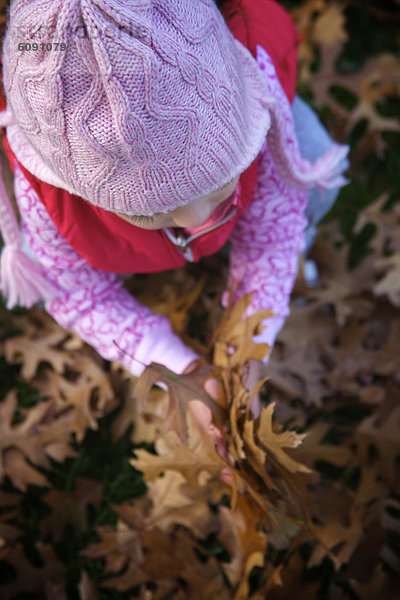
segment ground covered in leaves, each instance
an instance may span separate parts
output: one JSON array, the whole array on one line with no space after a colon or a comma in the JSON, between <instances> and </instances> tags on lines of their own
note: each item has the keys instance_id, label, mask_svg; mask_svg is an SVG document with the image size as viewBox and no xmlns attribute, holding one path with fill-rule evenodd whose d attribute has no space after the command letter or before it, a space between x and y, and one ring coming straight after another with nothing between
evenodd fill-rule
<instances>
[{"instance_id":1,"label":"ground covered in leaves","mask_svg":"<svg viewBox=\"0 0 400 600\"><path fill-rule=\"evenodd\" d=\"M205 368L179 378L158 364L148 367L138 381L119 364L104 361L94 350L60 327L41 309L7 311L0 307L0 591L1 599L144 600L264 600L371 600L400 598L399 358L400 352L400 117L399 3L310 1L286 2L303 34L299 92L310 101L337 140L351 144L351 184L346 187L320 227L311 255L319 268L319 279L306 283L301 265L292 298L290 315L278 337L259 387L264 408L256 421L249 410L249 393L243 381L246 361L258 351L251 340L264 314L242 321L246 298L223 314L219 300L227 279L227 259L220 253L171 272L133 277L126 285L139 300L171 318L174 330L214 365L214 373L221 381L221 394L213 401L202 386L211 373ZM219 428L225 423L229 465L217 454L212 437L194 420L188 403L197 398L207 403ZM231 486L220 478L223 467L230 473ZM228 359L228 345L237 350ZM163 380L166 390L152 384Z\"/></svg>"}]
</instances>

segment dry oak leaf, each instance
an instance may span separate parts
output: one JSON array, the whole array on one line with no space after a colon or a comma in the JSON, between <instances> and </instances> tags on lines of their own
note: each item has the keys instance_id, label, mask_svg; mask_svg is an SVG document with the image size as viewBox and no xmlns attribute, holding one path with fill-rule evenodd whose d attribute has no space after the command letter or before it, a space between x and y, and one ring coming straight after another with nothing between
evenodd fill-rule
<instances>
[{"instance_id":1,"label":"dry oak leaf","mask_svg":"<svg viewBox=\"0 0 400 600\"><path fill-rule=\"evenodd\" d=\"M66 456L76 456L76 452L69 446L69 427L71 419L69 415L64 415L48 425L44 423L51 411L51 402L40 402L33 407L25 411L23 421L14 425L12 423L17 404L16 390L12 390L0 404L0 481L7 474L18 488L24 491L29 483L44 486L48 485L47 479L38 471L29 465L23 457L28 457L36 465L47 468L50 466L49 455L63 461Z\"/></svg>"},{"instance_id":2,"label":"dry oak leaf","mask_svg":"<svg viewBox=\"0 0 400 600\"><path fill-rule=\"evenodd\" d=\"M190 315L190 311L193 306L198 300L200 296L203 292L206 281L206 275L203 275L201 278L193 282L193 287L185 294L181 294L176 298L167 300L166 302L161 302L156 301L158 295L152 295L153 301L151 305L153 312L166 316L169 320L173 330L177 335L181 335L186 332L187 324Z\"/></svg>"},{"instance_id":3,"label":"dry oak leaf","mask_svg":"<svg viewBox=\"0 0 400 600\"><path fill-rule=\"evenodd\" d=\"M253 341L252 337L262 332L266 326L261 323L265 318L276 315L273 311L267 309L245 317L244 316L249 308L254 292L243 295L235 304L232 309L233 297L233 286L230 290L230 294L227 307L224 313L220 324L215 332L213 337L214 345L214 352L213 361L214 365L224 368L234 368L239 366L243 366L251 359L256 359L262 361L269 355L271 347L265 343L257 343Z\"/></svg>"},{"instance_id":4,"label":"dry oak leaf","mask_svg":"<svg viewBox=\"0 0 400 600\"><path fill-rule=\"evenodd\" d=\"M202 401L211 411L217 428L222 429L226 421L226 413L223 407L223 399L220 404L204 390L205 381L211 377L215 377L214 368L204 365L195 372L184 375L178 375L161 364L151 363L142 373L136 383L133 392L140 412L147 412L147 399L152 386L160 381L167 386L169 400L167 413L164 417L163 430L175 430L182 440L188 441L188 432L186 416L189 402L195 399Z\"/></svg>"},{"instance_id":5,"label":"dry oak leaf","mask_svg":"<svg viewBox=\"0 0 400 600\"><path fill-rule=\"evenodd\" d=\"M223 372L224 387L230 390L231 402L229 411L230 429L226 439L230 463L237 468L231 470L232 476L232 484L229 490L231 501L232 510L236 509L238 493L244 492L255 503L253 508L259 515L259 519L269 526L272 513L276 510L278 500L280 504L279 510L305 518L299 507L299 498L304 497L304 490L306 483L303 472L298 478L298 473L292 475L271 453L267 453L254 431L255 422L250 412L250 405L251 401L238 373L234 370ZM255 391L264 384L262 379L256 386ZM261 431L260 416L257 421L258 425L258 431ZM268 410L263 408L260 415L267 414ZM287 455L288 460L293 460Z\"/></svg>"},{"instance_id":6,"label":"dry oak leaf","mask_svg":"<svg viewBox=\"0 0 400 600\"><path fill-rule=\"evenodd\" d=\"M311 39L314 42L322 45L331 46L338 43L342 43L346 42L348 38L348 34L345 28L346 22L343 11L344 3L338 2L333 2L325 6L316 19L312 30Z\"/></svg>"},{"instance_id":7,"label":"dry oak leaf","mask_svg":"<svg viewBox=\"0 0 400 600\"><path fill-rule=\"evenodd\" d=\"M344 45L340 41L333 46L321 45L321 67L315 74L308 71L302 72L302 77L309 82L313 92L313 103L317 106L329 106L337 116L341 117L344 123L339 139L347 135L360 120L367 119L368 125L364 138L368 132L379 132L387 130L400 131L400 124L396 118L382 116L376 111L375 104L388 97L397 95L400 81L400 61L397 56L387 53L383 53L367 60L362 70L355 73L343 74L337 74L335 65ZM330 90L333 85L338 85L350 91L358 97L358 103L352 111L345 108L331 95ZM385 144L380 136L380 144L377 149L381 152Z\"/></svg>"},{"instance_id":8,"label":"dry oak leaf","mask_svg":"<svg viewBox=\"0 0 400 600\"><path fill-rule=\"evenodd\" d=\"M185 593L184 598L190 600L208 600L214 597L229 600L231 596L222 575L221 565L214 556L209 556L206 562L201 561L194 549L202 552L203 548L194 541L193 535L184 528L179 526L172 534L166 534L158 530L150 531L144 531L142 537L144 547L148 550L142 567L148 575L148 579L153 581L164 580L174 582L176 587L179 580L183 579L185 585L183 589Z\"/></svg>"},{"instance_id":9,"label":"dry oak leaf","mask_svg":"<svg viewBox=\"0 0 400 600\"><path fill-rule=\"evenodd\" d=\"M22 535L22 531L8 522L19 518L21 494L13 492L7 492L0 490L0 559L4 559L8 553L13 547L18 538Z\"/></svg>"},{"instance_id":10,"label":"dry oak leaf","mask_svg":"<svg viewBox=\"0 0 400 600\"><path fill-rule=\"evenodd\" d=\"M288 557L280 571L280 581L277 581L275 586L270 590L267 589L268 595L259 598L259 600L290 600L310 600L316 598L321 581L304 581L303 573L304 569L304 562L299 553L295 551L288 553Z\"/></svg>"},{"instance_id":11,"label":"dry oak leaf","mask_svg":"<svg viewBox=\"0 0 400 600\"><path fill-rule=\"evenodd\" d=\"M382 482L380 470L378 464L368 465L364 464L361 470L361 480L358 486L357 491L354 497L353 502L354 507L361 507L365 511L364 520L369 519L371 514L375 513L376 510L382 513L382 503L384 501L387 491L387 486ZM382 514L382 523L384 527L384 515Z\"/></svg>"},{"instance_id":12,"label":"dry oak leaf","mask_svg":"<svg viewBox=\"0 0 400 600\"><path fill-rule=\"evenodd\" d=\"M230 453L233 460L242 460L246 459L246 455L244 451L244 444L240 429L240 422L248 412L249 399L247 390L243 385L240 377L236 370L230 370L226 369L222 374L222 379L225 390L229 390L229 395L231 399L230 404L229 411L230 437L231 441L230 448Z\"/></svg>"},{"instance_id":13,"label":"dry oak leaf","mask_svg":"<svg viewBox=\"0 0 400 600\"><path fill-rule=\"evenodd\" d=\"M292 16L303 38L299 48L299 74L302 81L311 81L314 75L311 71L311 65L314 59L314 45L317 44L323 47L336 47L341 50L348 36L345 27L345 18L343 13L344 3L340 2L327 2L324 0L308 0L291 11Z\"/></svg>"},{"instance_id":14,"label":"dry oak leaf","mask_svg":"<svg viewBox=\"0 0 400 600\"><path fill-rule=\"evenodd\" d=\"M341 327L345 324L348 317L354 313L358 315L363 304L360 296L365 292L371 291L374 283L372 276L374 257L368 256L355 268L349 271L347 267L347 260L348 248L344 245L340 248L335 248L335 242L341 238L337 223L332 223L320 226L320 234L316 240L313 252L317 260L320 271L321 287L307 288L302 291L302 295L313 302L314 307L323 306L327 303L332 304L335 310L335 317L337 324ZM371 310L373 306L369 303L367 309Z\"/></svg>"},{"instance_id":15,"label":"dry oak leaf","mask_svg":"<svg viewBox=\"0 0 400 600\"><path fill-rule=\"evenodd\" d=\"M244 456L246 461L262 479L266 486L271 489L276 489L276 486L265 465L267 458L266 452L258 445L257 445L254 434L254 421L250 420L246 420L243 425L243 431L242 436L244 451L245 449Z\"/></svg>"},{"instance_id":16,"label":"dry oak leaf","mask_svg":"<svg viewBox=\"0 0 400 600\"><path fill-rule=\"evenodd\" d=\"M33 313L30 317L26 316L15 319L15 324L19 326L24 331L23 335L9 338L4 341L4 351L6 359L10 364L13 364L22 362L21 374L25 381L30 381L34 376L40 363L45 362L49 363L56 372L62 373L66 365L73 366L74 362L70 352L56 347L64 341L69 335L67 331L63 329L47 316L40 313Z\"/></svg>"},{"instance_id":17,"label":"dry oak leaf","mask_svg":"<svg viewBox=\"0 0 400 600\"><path fill-rule=\"evenodd\" d=\"M312 529L319 543L315 546L311 555L307 563L307 568L319 565L327 554L334 564L335 568L339 569L344 563L348 563L360 540L363 534L363 521L360 511L352 511L350 522L343 525L336 519L328 520L320 527L316 526Z\"/></svg>"},{"instance_id":18,"label":"dry oak leaf","mask_svg":"<svg viewBox=\"0 0 400 600\"><path fill-rule=\"evenodd\" d=\"M364 118L368 119L370 128L378 131L387 130L400 131L400 124L396 118L383 117L378 114L375 108L376 103L389 97L398 95L400 83L400 62L399 57L388 53L382 53L367 61L364 70L364 76L360 78L360 74L347 78L346 86L356 92L360 100L351 115L351 121L355 123ZM350 88L350 81L352 85Z\"/></svg>"},{"instance_id":19,"label":"dry oak leaf","mask_svg":"<svg viewBox=\"0 0 400 600\"><path fill-rule=\"evenodd\" d=\"M326 8L326 4L325 0L308 0L290 11L297 29L302 35L302 39L298 51L299 64L301 77L302 80L306 80L309 74L310 65L314 57L314 54L311 42L311 37L316 15L321 14Z\"/></svg>"},{"instance_id":20,"label":"dry oak leaf","mask_svg":"<svg viewBox=\"0 0 400 600\"><path fill-rule=\"evenodd\" d=\"M381 522L383 529L396 532L398 534L400 531L400 520L397 515L400 515L400 501L391 497L385 498L386 487L381 484L383 489L381 493L382 499L382 505Z\"/></svg>"},{"instance_id":21,"label":"dry oak leaf","mask_svg":"<svg viewBox=\"0 0 400 600\"><path fill-rule=\"evenodd\" d=\"M355 234L359 234L366 224L372 223L376 228L376 232L370 242L374 255L377 259L388 252L392 255L400 253L400 204L395 204L390 211L385 211L384 207L391 195L392 190L390 188L378 196L376 200L366 206L358 213L353 229ZM373 289L373 285L375 281L375 277L371 277L371 289Z\"/></svg>"},{"instance_id":22,"label":"dry oak leaf","mask_svg":"<svg viewBox=\"0 0 400 600\"><path fill-rule=\"evenodd\" d=\"M252 502L245 496L241 495L238 499L237 505L234 511L224 506L219 506L218 513L221 523L221 527L218 533L218 538L231 556L231 561L227 563L222 563L222 567L232 586L241 582L233 599L238 600L247 598L248 589L248 575L254 566L263 567L264 559L268 540L266 534L259 527L260 520L259 511L255 510Z\"/></svg>"},{"instance_id":23,"label":"dry oak leaf","mask_svg":"<svg viewBox=\"0 0 400 600\"><path fill-rule=\"evenodd\" d=\"M119 572L129 562L136 565L138 582L145 581L145 575L141 570L139 565L143 560L144 556L141 539L137 531L133 528L122 521L118 520L116 530L108 526L100 526L95 529L100 537L100 541L91 544L79 552L79 556L96 559L95 558L105 557L105 573Z\"/></svg>"},{"instance_id":24,"label":"dry oak leaf","mask_svg":"<svg viewBox=\"0 0 400 600\"><path fill-rule=\"evenodd\" d=\"M286 523L285 528L293 533L309 519L307 508L309 501L307 489L307 485L318 479L318 475L304 464L297 461L282 448L296 449L307 434L298 434L291 430L276 432L277 427L272 424L272 418L275 401L262 410L253 439L253 427L246 423L245 431L246 449L252 449L249 456L254 452L254 445L265 451L265 458L256 471L271 490L270 495L271 499L267 501L267 493L263 493L264 505L268 506L268 518L270 528L275 522L275 529L277 523L283 519ZM249 463L255 468L254 462L250 458ZM247 490L253 495L251 487ZM242 466L246 470L246 465Z\"/></svg>"},{"instance_id":25,"label":"dry oak leaf","mask_svg":"<svg viewBox=\"0 0 400 600\"><path fill-rule=\"evenodd\" d=\"M278 458L262 442L259 437L264 431L268 436L268 430L263 426L271 408L263 408L260 416L255 422L250 413L247 391L243 389L239 375L234 371L230 373L232 396L232 400L230 408L230 419L231 431L228 435L227 440L229 447L228 454L231 464L235 464L236 469L232 470L233 484L230 489L232 510L236 509L238 491L245 491L246 496L253 500L253 510L264 524L271 528L271 520L276 521L275 514L277 509L285 515L289 514L298 518L304 519L306 515L301 509L301 502L304 502L306 481L304 474L305 466L297 463L279 448L277 449L286 457L282 465ZM287 460L291 466L297 465L295 473L287 472ZM272 445L280 444L274 440L270 440ZM307 480L312 472L307 470ZM254 423L258 423L256 433ZM224 377L228 377L228 373L224 373ZM279 441L279 434L275 437ZM262 385L262 381L257 385ZM285 440L284 444L289 443Z\"/></svg>"},{"instance_id":26,"label":"dry oak leaf","mask_svg":"<svg viewBox=\"0 0 400 600\"><path fill-rule=\"evenodd\" d=\"M287 430L277 433L273 430L277 429L272 425L272 417L275 405L275 401L263 409L260 416L260 420L256 432L256 436L260 443L266 451L273 454L278 462L287 469L291 473L299 472L308 473L312 473L312 470L305 465L291 458L282 448L297 448L301 443L308 433L299 434L294 431Z\"/></svg>"},{"instance_id":27,"label":"dry oak leaf","mask_svg":"<svg viewBox=\"0 0 400 600\"><path fill-rule=\"evenodd\" d=\"M25 463L25 459L19 460L18 455L28 456L35 464L45 465L49 463L41 440L37 433L37 426L43 420L50 409L50 404L42 401L32 408L26 411L24 420L16 425L12 424L17 405L17 393L13 389L0 404L0 481L7 472L18 488L25 491L27 483L35 483L39 485L46 485L47 481L40 473Z\"/></svg>"},{"instance_id":28,"label":"dry oak leaf","mask_svg":"<svg viewBox=\"0 0 400 600\"><path fill-rule=\"evenodd\" d=\"M2 516L0 517L0 521L7 518L9 514L11 519L18 511L17 507L21 499L20 493L16 492L7 492L1 489L0 490L0 507L2 512ZM7 508L9 512L5 513L5 511Z\"/></svg>"},{"instance_id":29,"label":"dry oak leaf","mask_svg":"<svg viewBox=\"0 0 400 600\"><path fill-rule=\"evenodd\" d=\"M365 523L363 534L346 568L347 580L357 579L361 584L371 579L371 575L376 565L382 561L384 551L387 540L387 534L383 529L375 513L374 518Z\"/></svg>"},{"instance_id":30,"label":"dry oak leaf","mask_svg":"<svg viewBox=\"0 0 400 600\"><path fill-rule=\"evenodd\" d=\"M396 307L400 307L400 252L387 257L380 258L375 260L374 267L375 270L389 267L389 271L373 286L373 291L376 296L386 295L392 304Z\"/></svg>"},{"instance_id":31,"label":"dry oak leaf","mask_svg":"<svg viewBox=\"0 0 400 600\"><path fill-rule=\"evenodd\" d=\"M82 573L80 581L78 585L78 589L80 594L80 600L99 600L99 594L97 590L97 586L95 584L90 578L85 570L86 569L82 569ZM56 600L62 600L55 596L53 597L58 599Z\"/></svg>"},{"instance_id":32,"label":"dry oak leaf","mask_svg":"<svg viewBox=\"0 0 400 600\"><path fill-rule=\"evenodd\" d=\"M151 482L146 482L148 490L147 495L152 502L152 507L146 519L146 527L154 526L167 532L177 524L183 525L192 531L196 537L203 538L218 530L218 516L210 510L209 504L210 496L209 485L201 488L194 488L188 484L184 476L177 471L167 470L164 475Z\"/></svg>"},{"instance_id":33,"label":"dry oak leaf","mask_svg":"<svg viewBox=\"0 0 400 600\"><path fill-rule=\"evenodd\" d=\"M230 431L225 439L229 461L233 465L237 466L237 469L231 469L230 497L232 510L236 509L238 494L244 492L251 495L258 506L264 513L264 519L271 505L267 498L260 493L259 479L255 477L255 473L263 478L268 487L273 487L272 481L268 478L268 474L263 468L265 455L261 449L251 446L249 455L245 450L245 443L243 434L244 424L250 418L250 411L251 397L249 398L248 390L243 385L242 380L237 370L226 370L222 374L222 378L225 389L229 391L231 399L229 410L229 417ZM263 383L263 379L256 386L253 393L257 393Z\"/></svg>"},{"instance_id":34,"label":"dry oak leaf","mask_svg":"<svg viewBox=\"0 0 400 600\"><path fill-rule=\"evenodd\" d=\"M278 335L276 343L279 353L273 352L266 369L271 387L290 398L301 398L305 404L320 406L323 398L331 391L324 378L327 370L326 362L332 362L331 341L334 337L337 327L332 316L322 309L311 303L305 306L300 306L292 302L289 316L286 320L285 326Z\"/></svg>"},{"instance_id":35,"label":"dry oak leaf","mask_svg":"<svg viewBox=\"0 0 400 600\"><path fill-rule=\"evenodd\" d=\"M65 521L69 521L76 530L83 531L87 528L87 522L86 509L88 504L92 504L98 510L102 501L102 484L98 481L81 477L77 477L74 482L74 489L69 492L53 488L43 496L43 500L53 511L43 518L40 523L40 534L43 539L51 534L53 540L58 540L61 538Z\"/></svg>"},{"instance_id":36,"label":"dry oak leaf","mask_svg":"<svg viewBox=\"0 0 400 600\"><path fill-rule=\"evenodd\" d=\"M43 558L44 563L43 567L34 567L28 560L25 555L23 546L19 541L7 554L6 561L11 564L17 574L17 578L3 585L0 582L0 593L2 600L12 600L15 596L21 592L28 592L35 594L35 597L47 600L54 600L54 596L48 595L49 587L49 583L58 585L60 581L65 581L66 572L65 567L59 560L55 554L51 546L38 541L35 545L37 550Z\"/></svg>"},{"instance_id":37,"label":"dry oak leaf","mask_svg":"<svg viewBox=\"0 0 400 600\"><path fill-rule=\"evenodd\" d=\"M132 429L130 439L133 444L137 445L143 442L151 443L162 432L165 415L168 410L169 396L167 391L157 386L150 388L147 395L145 407L141 412L138 409L137 401L133 394L133 388L137 379L132 377L126 390L122 397L122 405L114 419L111 425L111 430L114 441L118 439L124 434L130 423L136 424Z\"/></svg>"},{"instance_id":38,"label":"dry oak leaf","mask_svg":"<svg viewBox=\"0 0 400 600\"><path fill-rule=\"evenodd\" d=\"M114 408L118 401L115 397L107 373L86 356L81 354L79 360L79 371L72 381L56 372L47 369L33 383L43 397L48 397L52 399L55 414L63 412L68 408L72 408L74 417L71 431L75 432L78 442L82 441L88 428L98 430L98 419Z\"/></svg>"},{"instance_id":39,"label":"dry oak leaf","mask_svg":"<svg viewBox=\"0 0 400 600\"><path fill-rule=\"evenodd\" d=\"M400 347L400 316L397 310L385 301L378 301L370 318L363 323L363 319L352 317L348 325L339 332L336 340L337 346L333 350L330 370L324 377L332 391L347 396L352 396L370 404L381 404L385 394L385 387L381 380L374 384L374 375L385 378L390 377L396 378L398 371L398 355Z\"/></svg>"},{"instance_id":40,"label":"dry oak leaf","mask_svg":"<svg viewBox=\"0 0 400 600\"><path fill-rule=\"evenodd\" d=\"M381 476L385 482L392 486L398 481L399 471L398 458L400 454L400 440L399 436L400 418L400 406L396 405L388 414L384 414L384 410L378 410L369 417L365 418L357 428L355 432L355 438L358 447L357 452L367 460L370 445L372 444L378 452Z\"/></svg>"},{"instance_id":41,"label":"dry oak leaf","mask_svg":"<svg viewBox=\"0 0 400 600\"><path fill-rule=\"evenodd\" d=\"M295 455L297 459L311 468L314 468L317 461L324 461L340 467L348 466L354 459L354 455L351 450L342 444L341 445L321 444L322 441L331 427L331 425L326 423L318 422L305 432L306 436L301 445L296 450Z\"/></svg>"},{"instance_id":42,"label":"dry oak leaf","mask_svg":"<svg viewBox=\"0 0 400 600\"><path fill-rule=\"evenodd\" d=\"M379 480L380 476L377 469L364 466L361 472L361 480L356 493L352 494L345 488L330 485L331 492L323 494L321 488L322 484L326 489L327 483L321 484L319 488L319 499L316 494L318 488L312 493L313 503L312 511L314 515L322 525L313 527L313 532L321 544L316 547L308 565L312 566L318 564L326 554L330 557L338 568L344 563L348 563L352 557L356 558L356 553L360 550L365 538L367 525L375 520L378 513L381 500L386 491L385 486ZM327 500L331 494L331 501Z\"/></svg>"},{"instance_id":43,"label":"dry oak leaf","mask_svg":"<svg viewBox=\"0 0 400 600\"><path fill-rule=\"evenodd\" d=\"M134 468L143 472L146 481L154 481L163 471L172 470L180 472L192 487L202 487L210 477L218 477L221 470L226 464L215 451L212 437L204 432L204 441L202 445L187 446L179 437L175 431L170 430L156 440L155 445L158 456L153 455L142 449L135 449L136 459L131 459L130 462Z\"/></svg>"},{"instance_id":44,"label":"dry oak leaf","mask_svg":"<svg viewBox=\"0 0 400 600\"><path fill-rule=\"evenodd\" d=\"M184 587L185 594L182 598L190 600L209 600L212 596L227 600L232 596L227 595L226 585L222 577L221 568L217 561L214 557L210 557L207 562L202 562L195 552L196 546L200 552L202 549L195 541L189 531L179 525L174 532L166 533L156 528L150 529L141 528L136 531L140 539L138 543L139 547L143 549L143 559L130 555L127 570L121 575L107 579L102 585L122 591L134 586L150 581L161 587L164 593L171 592L182 587L181 579L185 582ZM154 597L160 600L166 595L160 595L156 593Z\"/></svg>"},{"instance_id":45,"label":"dry oak leaf","mask_svg":"<svg viewBox=\"0 0 400 600\"><path fill-rule=\"evenodd\" d=\"M394 600L400 600L400 578L389 573L383 570L382 564L377 564L373 572L371 579L368 583L361 583L354 579L350 579L351 587L360 599L361 600L375 600L378 598Z\"/></svg>"},{"instance_id":46,"label":"dry oak leaf","mask_svg":"<svg viewBox=\"0 0 400 600\"><path fill-rule=\"evenodd\" d=\"M26 491L28 485L45 486L49 485L47 478L41 473L39 471L28 464L25 457L18 448L8 448L3 454L4 474L8 476L12 481L15 487L22 491Z\"/></svg>"},{"instance_id":47,"label":"dry oak leaf","mask_svg":"<svg viewBox=\"0 0 400 600\"><path fill-rule=\"evenodd\" d=\"M16 541L22 536L23 532L19 529L11 524L0 522L0 560L6 559L7 555L11 550L14 546Z\"/></svg>"}]
</instances>

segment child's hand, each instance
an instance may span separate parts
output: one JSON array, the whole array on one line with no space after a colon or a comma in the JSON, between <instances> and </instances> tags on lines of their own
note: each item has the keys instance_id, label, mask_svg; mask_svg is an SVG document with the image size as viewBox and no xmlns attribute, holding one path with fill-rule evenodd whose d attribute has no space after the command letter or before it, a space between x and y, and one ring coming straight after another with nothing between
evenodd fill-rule
<instances>
[{"instance_id":1,"label":"child's hand","mask_svg":"<svg viewBox=\"0 0 400 600\"><path fill-rule=\"evenodd\" d=\"M212 424L212 415L210 409L203 403L199 400L194 400L189 403L192 412L200 426L207 430L213 436L218 454L229 464L226 449L221 431ZM263 363L255 359L249 359L248 374L245 380L245 384L249 390L249 397L254 389L260 379L261 369ZM221 392L220 388L220 384L216 378L211 378L206 381L205 388L208 394L216 400L217 400ZM261 411L261 403L259 395L257 393L252 402L251 409L254 418L258 418ZM200 359L191 362L186 368L182 374L190 373L203 363L204 365L204 359ZM223 468L220 478L231 486L232 476L229 469Z\"/></svg>"},{"instance_id":2,"label":"child's hand","mask_svg":"<svg viewBox=\"0 0 400 600\"><path fill-rule=\"evenodd\" d=\"M249 390L249 395L250 397L256 385L261 378L261 370L263 362L255 359L249 359L248 374L245 380L245 384ZM208 379L206 383L206 390L213 398L217 398L220 392L219 385L220 385L217 379L213 378L214 379ZM252 401L251 410L255 419L258 418L261 411L261 403L259 393L257 393ZM183 372L183 374L189 373L196 369L199 364L199 360L195 360L190 363Z\"/></svg>"},{"instance_id":3,"label":"child's hand","mask_svg":"<svg viewBox=\"0 0 400 600\"><path fill-rule=\"evenodd\" d=\"M189 402L191 411L199 425L210 433L214 440L216 449L219 456L225 460L229 464L226 448L221 431L212 424L212 414L209 407L199 400L195 399ZM218 400L221 393L220 384L216 378L206 380L205 389L214 400ZM229 485L232 485L232 476L229 468L223 468L221 472L221 479ZM183 374L189 373L205 362L201 359L190 363L183 372ZM224 428L226 434L226 425ZM212 368L210 364L210 369Z\"/></svg>"}]
</instances>

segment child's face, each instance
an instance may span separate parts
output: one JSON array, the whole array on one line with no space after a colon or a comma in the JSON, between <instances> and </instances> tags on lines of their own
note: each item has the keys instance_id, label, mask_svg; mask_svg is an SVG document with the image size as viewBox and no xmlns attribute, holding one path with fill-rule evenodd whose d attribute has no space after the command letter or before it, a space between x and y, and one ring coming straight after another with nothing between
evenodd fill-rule
<instances>
[{"instance_id":1,"label":"child's face","mask_svg":"<svg viewBox=\"0 0 400 600\"><path fill-rule=\"evenodd\" d=\"M179 207L167 213L157 213L151 217L139 217L131 216L120 213L115 213L120 217L130 223L138 227L150 230L160 229L166 227L181 227L194 228L203 224L212 214L219 204L225 201L234 191L239 180L240 174L222 188L192 202L182 207Z\"/></svg>"}]
</instances>

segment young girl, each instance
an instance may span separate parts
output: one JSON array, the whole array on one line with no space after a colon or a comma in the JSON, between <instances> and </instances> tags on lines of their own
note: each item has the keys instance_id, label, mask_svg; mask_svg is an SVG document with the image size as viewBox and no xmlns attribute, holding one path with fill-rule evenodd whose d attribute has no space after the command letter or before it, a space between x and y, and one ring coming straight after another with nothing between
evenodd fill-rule
<instances>
[{"instance_id":1,"label":"young girl","mask_svg":"<svg viewBox=\"0 0 400 600\"><path fill-rule=\"evenodd\" d=\"M333 144L313 113L295 94L299 36L288 13L273 0L227 0L219 10L213 0L12 0L2 50L4 96L0 121L3 142L14 176L15 196L21 218L21 232L1 184L0 223L5 244L1 259L2 291L10 307L43 301L45 309L64 327L75 332L107 359L120 361L137 377L151 361L160 363L179 374L190 371L199 356L172 332L169 320L137 302L124 288L122 275L170 270L216 252L230 240L229 286L235 284L235 301L248 292L255 292L247 315L269 308L277 315L265 320L265 331L253 339L272 345L289 312L290 294L297 274L299 254L312 245L315 205L319 210L318 219L329 209L343 180L348 147ZM261 363L253 361L248 385L255 385ZM226 307L228 291L224 292L221 303Z\"/></svg>"}]
</instances>

